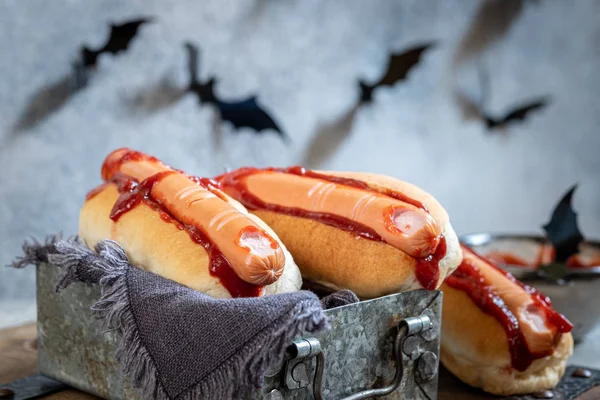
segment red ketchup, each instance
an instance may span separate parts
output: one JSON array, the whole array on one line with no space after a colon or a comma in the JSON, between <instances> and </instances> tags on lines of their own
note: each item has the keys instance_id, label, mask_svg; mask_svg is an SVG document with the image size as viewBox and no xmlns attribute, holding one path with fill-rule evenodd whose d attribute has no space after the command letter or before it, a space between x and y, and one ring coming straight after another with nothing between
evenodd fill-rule
<instances>
[{"instance_id":1,"label":"red ketchup","mask_svg":"<svg viewBox=\"0 0 600 400\"><path fill-rule=\"evenodd\" d=\"M552 347L546 351L537 353L530 351L519 325L519 321L512 311L508 309L502 298L497 295L493 287L485 282L484 277L477 266L470 260L465 258L455 272L450 276L446 278L445 283L454 288L465 292L478 307L485 313L493 316L502 326L507 335L512 366L516 370L524 372L534 360L553 354ZM544 312L546 319L546 326L550 329L562 333L570 332L574 326L566 318L553 309L549 298L534 288L520 282L514 276L479 256L463 245L463 252L471 254L494 268L522 288L531 296L534 305Z\"/></svg>"},{"instance_id":2,"label":"red ketchup","mask_svg":"<svg viewBox=\"0 0 600 400\"><path fill-rule=\"evenodd\" d=\"M529 263L525 260L513 254L506 252L493 251L486 254L485 257L489 260L494 263L507 264L517 266L529 266Z\"/></svg>"},{"instance_id":3,"label":"red ketchup","mask_svg":"<svg viewBox=\"0 0 600 400\"><path fill-rule=\"evenodd\" d=\"M485 257L495 263L507 264L515 266L523 266L536 268L540 266L553 263L555 261L556 255L555 249L550 245L543 245L539 250L535 262L531 263L509 252L492 251L486 254ZM579 254L574 254L565 261L568 268L587 268L600 265L600 257L592 258L588 260L584 260Z\"/></svg>"},{"instance_id":4,"label":"red ketchup","mask_svg":"<svg viewBox=\"0 0 600 400\"><path fill-rule=\"evenodd\" d=\"M588 268L598 266L600 265L600 257L598 256L592 258L588 260L582 259L580 255L576 254L569 257L566 262L567 267L572 268Z\"/></svg>"},{"instance_id":5,"label":"red ketchup","mask_svg":"<svg viewBox=\"0 0 600 400\"><path fill-rule=\"evenodd\" d=\"M165 206L152 197L151 191L156 184L166 177L179 172L174 170L160 172L139 183L136 179L119 172L120 164L110 165L111 171L107 176L104 172L106 164L103 168L103 177L113 176L108 182L88 194L88 199L100 192L107 184L112 183L116 184L120 194L111 212L110 217L115 222L126 213L142 203L159 213L162 220L174 224L179 230L185 230L193 241L205 249L209 257L209 268L211 275L217 277L221 283L229 292L232 297L259 297L263 287L243 281L235 272L230 263L215 244L211 241L209 236L202 227L183 224L172 215ZM216 188L216 182L205 178L190 177L195 183L222 198L223 194ZM127 157L122 157L120 162L136 160L138 152L132 151L133 156ZM143 155L147 158L139 158L152 161L156 159Z\"/></svg>"},{"instance_id":6,"label":"red ketchup","mask_svg":"<svg viewBox=\"0 0 600 400\"><path fill-rule=\"evenodd\" d=\"M104 162L101 171L102 180L109 181L112 176L120 173L120 169L123 163L133 161L147 161L152 163L156 163L160 165L167 166L156 158L137 151L125 148L121 148L112 152ZM121 153L121 157L117 158L112 154Z\"/></svg>"},{"instance_id":7,"label":"red ketchup","mask_svg":"<svg viewBox=\"0 0 600 400\"><path fill-rule=\"evenodd\" d=\"M442 236L435 252L427 257L419 259L417 259L417 263L415 269L416 276L421 285L426 289L431 290L435 289L439 278L439 262L445 255L447 250L446 239Z\"/></svg>"},{"instance_id":8,"label":"red ketchup","mask_svg":"<svg viewBox=\"0 0 600 400\"><path fill-rule=\"evenodd\" d=\"M248 176L265 171L285 173L312 178L360 189L366 191L384 195L412 205L425 211L429 212L426 206L420 202L409 197L400 192L385 188L375 188L362 181L355 179L322 174L297 166L284 169L276 168L259 169L248 167L239 169L219 176L215 178L226 191L250 210L262 209L292 216L311 219L327 225L332 226L350 233L360 238L381 242L386 242L373 229L350 219L333 214L309 211L299 208L282 206L264 202L248 190L245 180ZM417 260L415 274L421 286L427 289L434 289L437 285L439 277L439 261L446 255L446 243L444 238L442 237L435 253L427 257Z\"/></svg>"}]
</instances>

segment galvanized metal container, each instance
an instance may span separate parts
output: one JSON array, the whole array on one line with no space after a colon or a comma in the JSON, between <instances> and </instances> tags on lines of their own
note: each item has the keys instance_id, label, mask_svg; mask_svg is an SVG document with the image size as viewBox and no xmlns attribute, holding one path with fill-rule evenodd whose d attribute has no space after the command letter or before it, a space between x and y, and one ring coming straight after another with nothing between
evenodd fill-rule
<instances>
[{"instance_id":1,"label":"galvanized metal container","mask_svg":"<svg viewBox=\"0 0 600 400\"><path fill-rule=\"evenodd\" d=\"M388 296L332 309L325 311L332 319L332 330L310 337L302 337L291 343L283 364L275 367L265 375L265 387L246 397L252 399L337 399L344 398L359 399L377 396L388 399L437 399L438 364L442 298L441 292L421 290ZM118 338L115 333L103 333L98 322L92 318L89 307L100 298L99 286L76 283L58 294L53 290L60 271L52 265L40 265L37 270L38 328L39 369L41 373L79 389L105 398L118 399L140 399L138 395L128 384L114 356Z\"/></svg>"}]
</instances>

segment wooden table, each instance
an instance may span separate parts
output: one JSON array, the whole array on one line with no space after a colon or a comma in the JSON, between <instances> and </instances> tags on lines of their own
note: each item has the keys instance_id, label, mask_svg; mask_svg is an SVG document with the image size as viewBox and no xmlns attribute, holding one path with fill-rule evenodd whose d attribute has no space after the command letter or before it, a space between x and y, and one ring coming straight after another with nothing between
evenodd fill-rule
<instances>
[{"instance_id":1,"label":"wooden table","mask_svg":"<svg viewBox=\"0 0 600 400\"><path fill-rule=\"evenodd\" d=\"M37 373L36 327L35 322L18 327L0 330L0 385ZM71 389L65 391L41 397L41 399L56 400L97 400L98 398L76 390Z\"/></svg>"},{"instance_id":2,"label":"wooden table","mask_svg":"<svg viewBox=\"0 0 600 400\"><path fill-rule=\"evenodd\" d=\"M37 366L36 329L35 322L18 327L0 330L0 385L36 373ZM463 384L442 368L440 372L438 400L483 400L500 399L495 396L488 395L479 390L471 388ZM96 400L100 398L72 389L57 393L42 397L42 399L61 400ZM587 400L600 399L600 385L579 396L577 400Z\"/></svg>"}]
</instances>

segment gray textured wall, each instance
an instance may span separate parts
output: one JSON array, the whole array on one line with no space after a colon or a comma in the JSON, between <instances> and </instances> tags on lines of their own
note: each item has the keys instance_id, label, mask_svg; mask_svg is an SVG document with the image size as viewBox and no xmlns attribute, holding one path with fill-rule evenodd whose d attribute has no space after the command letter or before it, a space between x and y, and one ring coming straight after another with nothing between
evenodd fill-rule
<instances>
[{"instance_id":1,"label":"gray textured wall","mask_svg":"<svg viewBox=\"0 0 600 400\"><path fill-rule=\"evenodd\" d=\"M0 205L0 265L8 264L19 252L19 246L28 235L39 238L54 232L76 233L78 212L86 192L100 181L99 170L103 157L115 147L132 146L196 174L210 176L221 172L224 165L288 165L309 161L307 166L384 173L413 182L434 194L446 206L458 233L481 230L538 232L560 194L576 181L581 183L574 202L585 234L600 238L600 138L598 130L600 115L600 3L596 0L548 0L495 10L491 22L485 18L478 38L505 28L505 37L486 48L475 60L490 74L487 106L493 113L504 113L508 106L543 95L552 95L551 104L524 123L511 126L506 134L487 135L481 122L463 120L451 93L457 84L475 96L479 96L474 63L461 64L453 71L453 57L482 4L481 0L326 1L311 0L183 1L138 0L83 1L5 0L0 3ZM202 77L218 72L220 82L216 91L226 98L239 98L255 92L294 141L288 148L273 135L253 136L246 129L236 135L229 124L221 126L221 137L215 134L213 109L198 106L191 94L170 103L168 93L185 84L185 56L181 42L190 39L202 47ZM145 27L128 52L116 57L102 57L89 86L60 104L65 92L64 80L82 42L98 46L107 35L107 21L124 19L142 14L158 16L155 23ZM430 40L439 41L404 83L376 91L374 103L355 112L353 124L343 123L357 97L356 78L376 79L385 65L387 52ZM0 272L0 324L33 317L34 271L15 271L2 268ZM332 155L317 166L315 148ZM51 109L56 111L34 124L34 119Z\"/></svg>"}]
</instances>

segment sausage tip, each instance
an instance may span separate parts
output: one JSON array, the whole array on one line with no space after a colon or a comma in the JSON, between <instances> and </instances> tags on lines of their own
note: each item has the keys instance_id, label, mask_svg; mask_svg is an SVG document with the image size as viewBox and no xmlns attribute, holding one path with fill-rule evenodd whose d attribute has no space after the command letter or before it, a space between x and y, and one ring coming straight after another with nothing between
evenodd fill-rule
<instances>
[{"instance_id":1,"label":"sausage tip","mask_svg":"<svg viewBox=\"0 0 600 400\"><path fill-rule=\"evenodd\" d=\"M282 274L285 266L285 256L281 247L278 242L265 232L254 227L248 227L241 232L237 241L239 246L247 250L246 265L248 273L247 280L248 282L259 285L266 285L271 284L278 280Z\"/></svg>"}]
</instances>

